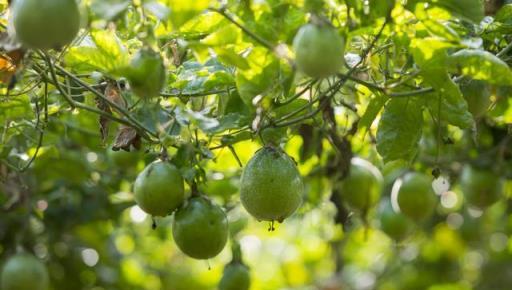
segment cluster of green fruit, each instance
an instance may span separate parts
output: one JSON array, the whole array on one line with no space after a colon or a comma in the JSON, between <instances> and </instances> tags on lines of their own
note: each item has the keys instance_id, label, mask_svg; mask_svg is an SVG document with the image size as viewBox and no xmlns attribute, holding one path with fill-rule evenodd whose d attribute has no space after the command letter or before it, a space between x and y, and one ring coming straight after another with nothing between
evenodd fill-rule
<instances>
[{"instance_id":1,"label":"cluster of green fruit","mask_svg":"<svg viewBox=\"0 0 512 290\"><path fill-rule=\"evenodd\" d=\"M354 211L364 215L381 200L381 205L378 212L378 217L381 228L387 235L396 240L401 240L407 237L416 223L423 222L433 215L437 204L437 198L432 185L432 178L425 174L417 172L408 172L402 169L393 170L384 180L378 169L368 162L358 158L353 158L349 175L338 185L344 202ZM466 200L469 205L483 209L497 202L500 198L503 191L503 180L491 171L468 165L463 168L459 181ZM379 199L382 192L385 198Z\"/></svg>"},{"instance_id":2,"label":"cluster of green fruit","mask_svg":"<svg viewBox=\"0 0 512 290\"><path fill-rule=\"evenodd\" d=\"M59 49L64 46L70 44L76 37L80 28L81 14L78 6L76 0L14 0L11 6L11 16L9 19L9 25L16 38L25 48L45 51L51 49ZM123 76L128 79L132 90L136 95L142 98L148 98L159 96L166 79L166 72L163 60L160 54L149 48L144 47L135 54L129 66L120 70Z\"/></svg>"},{"instance_id":3,"label":"cluster of green fruit","mask_svg":"<svg viewBox=\"0 0 512 290\"><path fill-rule=\"evenodd\" d=\"M198 193L193 193L190 198L186 198L184 182L179 170L168 161L158 160L148 165L138 176L134 184L134 190L135 200L141 209L152 216L163 217L174 213L172 232L175 243L182 252L190 257L197 259L209 259L219 254L227 243L229 230L227 216L223 209L207 197ZM272 222L276 221L281 222L295 212L302 202L303 186L302 180L293 160L285 153L281 149L270 146L266 146L257 152L247 165L241 177L241 200L243 205L249 213L259 220ZM247 280L248 272L247 268L234 250L233 261L226 267L220 289L247 289L232 281ZM234 283L238 287L229 286Z\"/></svg>"}]
</instances>

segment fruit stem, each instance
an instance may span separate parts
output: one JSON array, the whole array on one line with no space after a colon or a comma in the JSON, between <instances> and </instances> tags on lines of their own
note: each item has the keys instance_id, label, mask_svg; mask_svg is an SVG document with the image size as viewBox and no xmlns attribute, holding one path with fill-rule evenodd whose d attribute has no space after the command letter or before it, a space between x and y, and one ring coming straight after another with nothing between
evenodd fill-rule
<instances>
[{"instance_id":1,"label":"fruit stem","mask_svg":"<svg viewBox=\"0 0 512 290\"><path fill-rule=\"evenodd\" d=\"M191 195L194 197L199 197L200 195L197 185L198 184L194 181L193 180L190 186L191 188Z\"/></svg>"}]
</instances>

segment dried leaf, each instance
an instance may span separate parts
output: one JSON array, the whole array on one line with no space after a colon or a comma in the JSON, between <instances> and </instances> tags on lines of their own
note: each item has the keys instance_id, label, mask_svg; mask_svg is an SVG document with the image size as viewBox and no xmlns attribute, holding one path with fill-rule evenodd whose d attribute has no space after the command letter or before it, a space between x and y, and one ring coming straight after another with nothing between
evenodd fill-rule
<instances>
[{"instance_id":1,"label":"dried leaf","mask_svg":"<svg viewBox=\"0 0 512 290\"><path fill-rule=\"evenodd\" d=\"M100 115L99 118L100 131L102 142L106 142L107 139L109 134L109 129L110 119L104 116ZM97 108L105 112L110 114L112 113L110 107L106 101L98 97L97 96L95 100L96 102Z\"/></svg>"},{"instance_id":2,"label":"dried leaf","mask_svg":"<svg viewBox=\"0 0 512 290\"><path fill-rule=\"evenodd\" d=\"M121 126L118 131L112 150L115 151L123 150L129 152L132 145L137 150L141 148L141 137L134 128L125 126Z\"/></svg>"},{"instance_id":3,"label":"dried leaf","mask_svg":"<svg viewBox=\"0 0 512 290\"><path fill-rule=\"evenodd\" d=\"M14 78L16 73L21 67L21 60L23 59L24 51L20 49L15 50L0 54L0 84L4 84L7 85L11 84Z\"/></svg>"},{"instance_id":4,"label":"dried leaf","mask_svg":"<svg viewBox=\"0 0 512 290\"><path fill-rule=\"evenodd\" d=\"M119 107L126 108L127 106L126 102L122 96L121 93L120 89L117 83L117 82L112 81L108 81L107 87L106 87L105 91L105 95L108 100L118 105Z\"/></svg>"}]
</instances>

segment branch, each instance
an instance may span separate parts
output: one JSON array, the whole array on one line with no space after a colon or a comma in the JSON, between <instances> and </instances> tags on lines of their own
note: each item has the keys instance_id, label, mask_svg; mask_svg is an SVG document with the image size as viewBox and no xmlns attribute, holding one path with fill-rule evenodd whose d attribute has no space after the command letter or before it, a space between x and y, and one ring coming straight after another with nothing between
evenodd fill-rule
<instances>
[{"instance_id":1,"label":"branch","mask_svg":"<svg viewBox=\"0 0 512 290\"><path fill-rule=\"evenodd\" d=\"M257 35L241 24L234 19L225 8L218 9L216 8L210 8L208 9L212 11L218 13L228 20L229 21L238 27L245 33L259 43L270 50L274 50L274 45L268 41Z\"/></svg>"},{"instance_id":2,"label":"branch","mask_svg":"<svg viewBox=\"0 0 512 290\"><path fill-rule=\"evenodd\" d=\"M508 52L512 50L512 40L505 48L495 55L500 58L501 58L507 54Z\"/></svg>"},{"instance_id":3,"label":"branch","mask_svg":"<svg viewBox=\"0 0 512 290\"><path fill-rule=\"evenodd\" d=\"M229 87L229 88L222 90L216 90L207 92L189 93L182 93L181 91L175 90L172 92L166 93L162 93L159 95L166 97L201 97L219 94L228 92L233 89L236 89L233 87Z\"/></svg>"}]
</instances>

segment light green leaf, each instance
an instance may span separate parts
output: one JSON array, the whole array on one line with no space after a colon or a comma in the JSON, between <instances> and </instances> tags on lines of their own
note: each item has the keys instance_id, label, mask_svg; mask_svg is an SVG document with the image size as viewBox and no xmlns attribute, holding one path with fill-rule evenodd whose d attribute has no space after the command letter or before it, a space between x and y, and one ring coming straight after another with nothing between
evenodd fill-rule
<instances>
[{"instance_id":1,"label":"light green leaf","mask_svg":"<svg viewBox=\"0 0 512 290\"><path fill-rule=\"evenodd\" d=\"M170 9L162 4L158 1L154 0L156 1L148 1L143 4L145 10L149 12L155 16L162 21L167 20L170 14Z\"/></svg>"},{"instance_id":2,"label":"light green leaf","mask_svg":"<svg viewBox=\"0 0 512 290\"><path fill-rule=\"evenodd\" d=\"M241 41L242 37L241 30L234 25L230 24L231 25L226 25L221 27L216 31L212 33L203 39L202 38L201 43L210 46L222 46L230 44L235 44Z\"/></svg>"},{"instance_id":3,"label":"light green leaf","mask_svg":"<svg viewBox=\"0 0 512 290\"><path fill-rule=\"evenodd\" d=\"M106 20L113 20L121 16L128 8L132 1L126 0L92 0L90 7L93 13L99 17Z\"/></svg>"},{"instance_id":4,"label":"light green leaf","mask_svg":"<svg viewBox=\"0 0 512 290\"><path fill-rule=\"evenodd\" d=\"M447 10L456 16L478 23L484 18L484 10L483 1L479 0L432 0L433 4L443 8Z\"/></svg>"},{"instance_id":5,"label":"light green leaf","mask_svg":"<svg viewBox=\"0 0 512 290\"><path fill-rule=\"evenodd\" d=\"M171 14L169 18L175 28L178 28L189 20L198 15L205 10L210 6L210 1L208 0L181 1L171 0L164 1L171 11Z\"/></svg>"},{"instance_id":6,"label":"light green leaf","mask_svg":"<svg viewBox=\"0 0 512 290\"><path fill-rule=\"evenodd\" d=\"M417 153L418 143L422 135L423 117L421 102L414 98L397 98L388 102L380 121L377 133L377 150L386 162L398 159L403 159L407 160L413 157Z\"/></svg>"},{"instance_id":7,"label":"light green leaf","mask_svg":"<svg viewBox=\"0 0 512 290\"><path fill-rule=\"evenodd\" d=\"M512 72L509 66L503 61L494 55L486 51L478 50L465 49L457 52L450 56L448 61L451 71L460 73L466 76L468 76L474 79L486 81L492 84L505 85L512 83Z\"/></svg>"},{"instance_id":8,"label":"light green leaf","mask_svg":"<svg viewBox=\"0 0 512 290\"><path fill-rule=\"evenodd\" d=\"M512 4L507 4L503 6L502 7L497 13L495 17L495 21L499 22L508 23L512 23Z\"/></svg>"},{"instance_id":9,"label":"light green leaf","mask_svg":"<svg viewBox=\"0 0 512 290\"><path fill-rule=\"evenodd\" d=\"M366 109L359 122L359 127L366 130L369 129L372 124L373 123L377 116L384 106L388 98L380 94L375 94L373 98L370 101Z\"/></svg>"},{"instance_id":10,"label":"light green leaf","mask_svg":"<svg viewBox=\"0 0 512 290\"><path fill-rule=\"evenodd\" d=\"M210 134L214 134L222 132L231 129L236 129L248 124L249 120L249 118L239 113L231 113L224 115L218 119L218 125L214 127L210 127L204 131Z\"/></svg>"},{"instance_id":11,"label":"light green leaf","mask_svg":"<svg viewBox=\"0 0 512 290\"><path fill-rule=\"evenodd\" d=\"M270 52L264 48L257 47L252 50L247 59L250 65L250 69L246 70L238 69L236 75L236 84L239 92L242 99L248 106L252 107L252 101L255 96L262 94L269 93L273 86L279 79L279 62L275 57L272 52Z\"/></svg>"},{"instance_id":12,"label":"light green leaf","mask_svg":"<svg viewBox=\"0 0 512 290\"><path fill-rule=\"evenodd\" d=\"M117 74L119 70L128 65L129 61L129 57L128 53L119 40L113 31L97 31L90 34L93 42L93 46L84 46L72 47L66 55L65 58L67 65L74 67L77 70L95 70L111 74Z\"/></svg>"},{"instance_id":13,"label":"light green leaf","mask_svg":"<svg viewBox=\"0 0 512 290\"><path fill-rule=\"evenodd\" d=\"M413 40L412 51L415 60L421 69L421 74L427 84L433 87L436 93L433 98L427 97L427 104L434 115L440 111L441 120L462 128L467 128L473 125L473 119L471 114L468 110L467 105L457 85L451 80L447 70L447 64L448 60L447 49L452 45L437 39L428 38L421 40ZM438 95L441 96L441 108L439 111L439 100Z\"/></svg>"},{"instance_id":14,"label":"light green leaf","mask_svg":"<svg viewBox=\"0 0 512 290\"><path fill-rule=\"evenodd\" d=\"M246 70L250 68L248 61L240 55L232 48L218 47L219 48L215 48L215 52L220 61L228 65L234 66L243 70Z\"/></svg>"},{"instance_id":15,"label":"light green leaf","mask_svg":"<svg viewBox=\"0 0 512 290\"><path fill-rule=\"evenodd\" d=\"M0 121L3 125L5 120L11 120L9 121L17 120L22 118L31 119L34 114L31 109L29 97L26 94L18 96L9 98L9 101L0 101Z\"/></svg>"},{"instance_id":16,"label":"light green leaf","mask_svg":"<svg viewBox=\"0 0 512 290\"><path fill-rule=\"evenodd\" d=\"M416 62L423 70L442 69L446 69L447 49L454 45L442 39L434 38L425 38L423 39L414 39L411 44L411 51Z\"/></svg>"}]
</instances>

